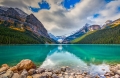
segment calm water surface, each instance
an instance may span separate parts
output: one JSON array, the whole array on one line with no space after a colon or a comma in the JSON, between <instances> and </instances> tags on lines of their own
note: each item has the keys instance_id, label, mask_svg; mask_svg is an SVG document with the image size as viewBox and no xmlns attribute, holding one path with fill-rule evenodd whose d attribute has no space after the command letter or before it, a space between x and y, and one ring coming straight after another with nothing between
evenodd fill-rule
<instances>
[{"instance_id":1,"label":"calm water surface","mask_svg":"<svg viewBox=\"0 0 120 78\"><path fill-rule=\"evenodd\" d=\"M0 48L0 65L7 63L7 64L12 66L17 64L18 63L22 60L25 59L29 59L33 61L36 64L42 67L49 68L57 68L63 66L70 66L71 68L78 69L88 70L87 69L94 71L92 70L97 69L99 70L99 68L103 67L107 70L108 69L108 65L106 64L120 63L120 45L8 45L1 45Z\"/></svg>"}]
</instances>

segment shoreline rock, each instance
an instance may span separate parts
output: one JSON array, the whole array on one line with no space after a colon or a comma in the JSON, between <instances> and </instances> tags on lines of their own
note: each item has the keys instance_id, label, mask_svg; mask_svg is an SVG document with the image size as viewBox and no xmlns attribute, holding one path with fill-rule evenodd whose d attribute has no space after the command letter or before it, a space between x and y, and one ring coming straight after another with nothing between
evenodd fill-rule
<instances>
[{"instance_id":1,"label":"shoreline rock","mask_svg":"<svg viewBox=\"0 0 120 78\"><path fill-rule=\"evenodd\" d=\"M69 66L63 67L60 68L56 70L41 68L36 68L36 66L31 60L27 59L25 60L23 60L15 66L11 67L10 68L7 64L3 64L0 69L0 78L120 78L120 64L115 65L113 66L111 65L109 69L110 69L110 71L105 73L104 75L93 75L86 71L83 72L77 71L72 70ZM104 71L106 70L101 69Z\"/></svg>"}]
</instances>

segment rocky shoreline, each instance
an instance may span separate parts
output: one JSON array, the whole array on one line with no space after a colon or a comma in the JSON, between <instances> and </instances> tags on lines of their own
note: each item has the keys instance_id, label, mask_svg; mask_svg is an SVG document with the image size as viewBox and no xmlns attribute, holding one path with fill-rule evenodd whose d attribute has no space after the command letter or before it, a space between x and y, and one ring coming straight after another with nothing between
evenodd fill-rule
<instances>
[{"instance_id":1,"label":"rocky shoreline","mask_svg":"<svg viewBox=\"0 0 120 78\"><path fill-rule=\"evenodd\" d=\"M110 71L105 73L104 75L95 75L97 76L89 74L90 73L86 71L80 72L82 71L76 71L72 69L68 66L59 68L59 70L55 70L42 68L37 68L37 67L31 60L27 59L26 59L24 60L23 60L15 66L11 67L10 68L7 64L3 64L0 68L0 78L120 78L120 64L114 65L110 65L109 71L110 69ZM104 69L101 70L105 71Z\"/></svg>"}]
</instances>

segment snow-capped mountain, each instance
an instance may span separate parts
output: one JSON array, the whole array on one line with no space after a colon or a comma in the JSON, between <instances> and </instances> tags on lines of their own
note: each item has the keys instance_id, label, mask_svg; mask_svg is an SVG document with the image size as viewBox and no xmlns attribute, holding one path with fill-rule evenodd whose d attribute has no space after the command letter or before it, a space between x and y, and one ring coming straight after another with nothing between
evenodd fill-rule
<instances>
[{"instance_id":1,"label":"snow-capped mountain","mask_svg":"<svg viewBox=\"0 0 120 78\"><path fill-rule=\"evenodd\" d=\"M52 34L50 33L48 33L50 37L51 38L55 40L56 42L58 39L58 38Z\"/></svg>"}]
</instances>

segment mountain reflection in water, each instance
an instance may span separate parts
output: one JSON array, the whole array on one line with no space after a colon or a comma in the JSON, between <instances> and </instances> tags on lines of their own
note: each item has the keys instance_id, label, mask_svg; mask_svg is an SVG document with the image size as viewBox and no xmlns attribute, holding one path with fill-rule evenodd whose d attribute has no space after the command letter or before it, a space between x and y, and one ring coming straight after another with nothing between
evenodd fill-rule
<instances>
[{"instance_id":1,"label":"mountain reflection in water","mask_svg":"<svg viewBox=\"0 0 120 78\"><path fill-rule=\"evenodd\" d=\"M109 65L103 63L103 64L96 65L91 63L92 64L88 64L81 59L79 58L81 57L78 57L72 53L63 48L61 44L60 46L59 46L56 48L50 51L50 54L49 52L45 60L40 67L41 68L49 69L53 69L54 70L59 69L64 66L68 66L74 70L81 71L88 71L90 74L99 75L97 74L102 75L104 76L105 72L109 72Z\"/></svg>"}]
</instances>

